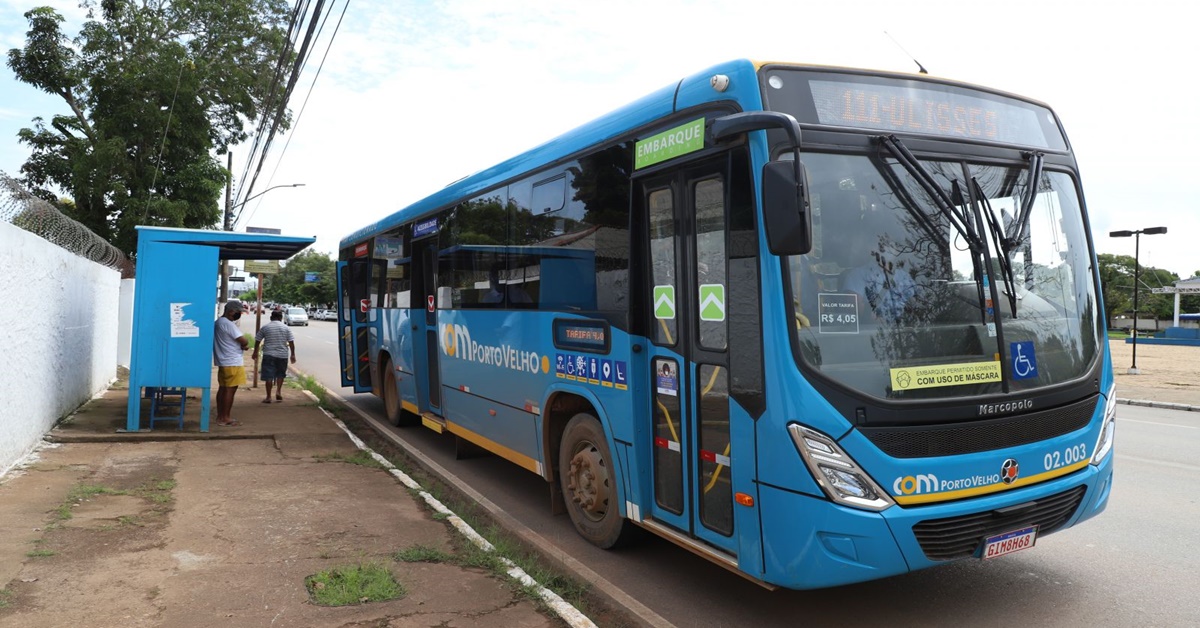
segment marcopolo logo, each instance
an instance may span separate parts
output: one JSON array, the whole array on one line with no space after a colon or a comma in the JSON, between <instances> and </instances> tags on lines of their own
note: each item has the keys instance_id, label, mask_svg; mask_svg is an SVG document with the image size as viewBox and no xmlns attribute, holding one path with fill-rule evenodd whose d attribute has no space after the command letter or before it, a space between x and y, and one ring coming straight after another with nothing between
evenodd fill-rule
<instances>
[{"instance_id":1,"label":"marcopolo logo","mask_svg":"<svg viewBox=\"0 0 1200 628\"><path fill-rule=\"evenodd\" d=\"M506 345L490 345L473 341L468 326L448 323L442 325L439 335L439 342L443 353L450 357L486 365L534 374L549 372L549 358L530 351L525 351Z\"/></svg>"}]
</instances>

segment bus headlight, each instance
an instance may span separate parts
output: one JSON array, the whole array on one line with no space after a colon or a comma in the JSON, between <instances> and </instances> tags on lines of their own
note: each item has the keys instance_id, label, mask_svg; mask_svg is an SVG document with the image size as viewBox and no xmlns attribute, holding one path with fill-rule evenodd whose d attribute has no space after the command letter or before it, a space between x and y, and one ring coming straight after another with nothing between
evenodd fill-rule
<instances>
[{"instance_id":1,"label":"bus headlight","mask_svg":"<svg viewBox=\"0 0 1200 628\"><path fill-rule=\"evenodd\" d=\"M787 428L798 451L815 479L830 499L840 504L866 510L883 511L895 503L830 437L792 422Z\"/></svg>"},{"instance_id":2,"label":"bus headlight","mask_svg":"<svg viewBox=\"0 0 1200 628\"><path fill-rule=\"evenodd\" d=\"M1116 416L1116 402L1115 389L1110 389L1106 403L1104 421L1104 426L1093 450L1093 455L1091 461L1091 465L1099 465L1108 455L1112 450L1115 438Z\"/></svg>"}]
</instances>

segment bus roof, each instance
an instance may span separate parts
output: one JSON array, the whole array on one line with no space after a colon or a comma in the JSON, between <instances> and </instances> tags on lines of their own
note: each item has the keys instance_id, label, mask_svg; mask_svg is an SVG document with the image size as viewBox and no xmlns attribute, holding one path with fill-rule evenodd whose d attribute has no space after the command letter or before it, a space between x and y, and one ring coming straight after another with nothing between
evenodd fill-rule
<instances>
[{"instance_id":1,"label":"bus roof","mask_svg":"<svg viewBox=\"0 0 1200 628\"><path fill-rule=\"evenodd\" d=\"M921 80L966 88L1021 100L1049 109L1045 104L1035 100L993 89L953 80L903 72L883 72L832 66L779 62L760 62L747 59L738 59L719 64L693 74L498 164L458 180L422 199L344 237L339 244L340 249L397 226L426 216L462 199L466 199L560 161L591 147L611 141L635 129L652 123L674 113L711 102L732 101L739 103L743 110L762 110L763 102L758 82L758 69L768 65L791 66L797 68ZM728 88L722 92L713 88L709 80L716 75L725 75L730 79Z\"/></svg>"}]
</instances>

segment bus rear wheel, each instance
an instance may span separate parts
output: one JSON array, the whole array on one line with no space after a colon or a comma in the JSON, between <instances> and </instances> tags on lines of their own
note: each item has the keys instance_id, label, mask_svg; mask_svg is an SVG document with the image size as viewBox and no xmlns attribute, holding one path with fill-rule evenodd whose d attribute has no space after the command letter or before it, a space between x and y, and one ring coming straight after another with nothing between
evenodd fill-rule
<instances>
[{"instance_id":1,"label":"bus rear wheel","mask_svg":"<svg viewBox=\"0 0 1200 628\"><path fill-rule=\"evenodd\" d=\"M590 414L582 413L574 416L565 428L559 450L558 475L567 510L578 533L592 544L605 549L616 547L630 540L634 526L621 516L618 505L618 479L603 430L598 420Z\"/></svg>"},{"instance_id":2,"label":"bus rear wheel","mask_svg":"<svg viewBox=\"0 0 1200 628\"><path fill-rule=\"evenodd\" d=\"M402 426L405 422L405 416L400 400L396 382L395 371L390 360L384 363L383 386L383 399L386 417L389 423L395 426Z\"/></svg>"}]
</instances>

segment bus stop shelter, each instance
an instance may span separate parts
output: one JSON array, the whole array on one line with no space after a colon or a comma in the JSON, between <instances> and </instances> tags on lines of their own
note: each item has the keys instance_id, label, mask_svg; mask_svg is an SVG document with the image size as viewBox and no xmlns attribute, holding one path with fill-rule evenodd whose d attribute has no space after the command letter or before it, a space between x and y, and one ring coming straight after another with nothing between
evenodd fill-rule
<instances>
[{"instance_id":1,"label":"bus stop shelter","mask_svg":"<svg viewBox=\"0 0 1200 628\"><path fill-rule=\"evenodd\" d=\"M181 427L186 388L201 388L200 431L208 431L213 358L214 323L216 315L216 272L220 260L280 260L289 258L315 242L315 237L295 237L282 235L139 226L133 320L126 431L140 431L143 390L152 400L152 408L162 399L163 391L174 391L179 397L179 423ZM153 410L145 429L150 429L154 422Z\"/></svg>"}]
</instances>

